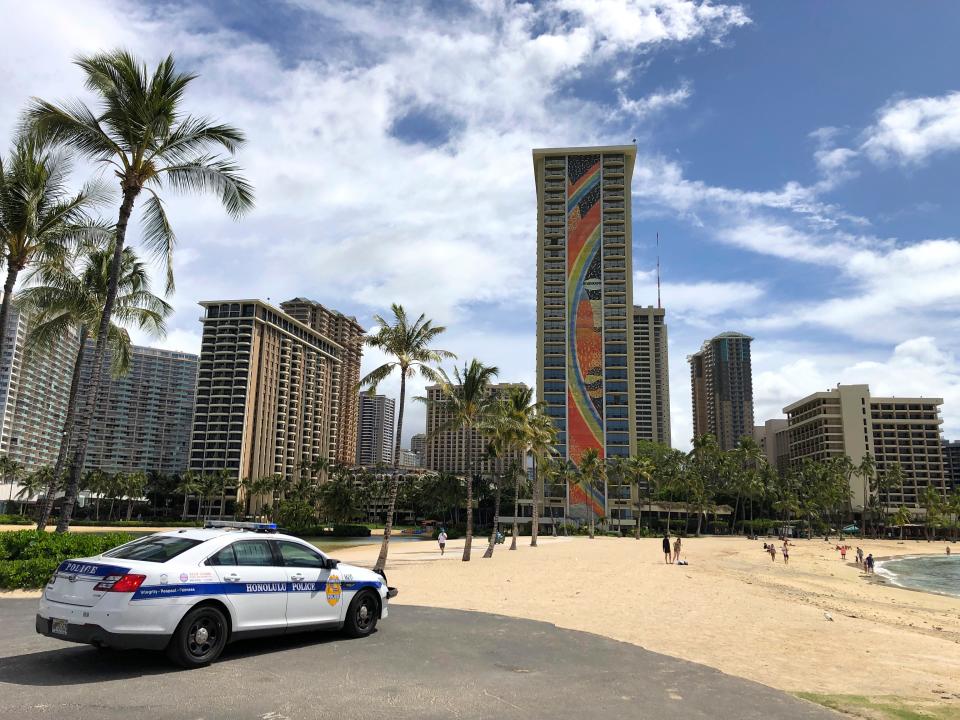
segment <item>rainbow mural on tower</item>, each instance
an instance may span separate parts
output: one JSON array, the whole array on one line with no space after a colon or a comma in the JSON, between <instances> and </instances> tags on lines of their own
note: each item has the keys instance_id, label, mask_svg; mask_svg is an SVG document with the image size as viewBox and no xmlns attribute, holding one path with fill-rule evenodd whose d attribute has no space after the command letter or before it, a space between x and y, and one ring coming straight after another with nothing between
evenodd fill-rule
<instances>
[{"instance_id":1,"label":"rainbow mural on tower","mask_svg":"<svg viewBox=\"0 0 960 720\"><path fill-rule=\"evenodd\" d=\"M601 230L601 155L570 155L567 159L567 275L566 279L567 367L567 438L569 459L578 464L583 452L590 448L596 448L603 458L605 448L603 425L603 337ZM577 508L584 516L589 508L597 516L604 515L604 498L602 490L593 489L589 496L580 487L570 486L571 515Z\"/></svg>"}]
</instances>

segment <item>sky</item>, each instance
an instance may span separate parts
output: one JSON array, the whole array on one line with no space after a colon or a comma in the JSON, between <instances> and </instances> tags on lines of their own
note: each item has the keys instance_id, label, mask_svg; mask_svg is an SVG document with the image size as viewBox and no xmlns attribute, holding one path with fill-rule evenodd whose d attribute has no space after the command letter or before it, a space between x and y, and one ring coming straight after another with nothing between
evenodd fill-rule
<instances>
[{"instance_id":1,"label":"sky","mask_svg":"<svg viewBox=\"0 0 960 720\"><path fill-rule=\"evenodd\" d=\"M257 208L241 221L230 220L214 198L165 196L177 236L175 310L164 339L135 336L138 343L199 352L201 300L306 296L355 317L367 328L396 301L448 328L438 346L498 366L501 380L535 383L536 210L531 148L637 143L638 158L632 185L635 304L655 304L656 232L661 236L662 295L669 329L673 445L689 448L691 421L688 355L718 332L733 330L752 335L756 421L782 416L781 408L806 394L842 383L870 383L873 394L943 397L944 436L960 437L960 320L960 236L956 189L960 183L959 4L887 2L728 3L685 0L561 0L524 4L496 0L413 2L328 0L80 3L0 0L4 29L0 54L0 148L8 147L21 108L32 95L50 100L89 99L73 57L123 46L152 64L171 52L182 69L198 74L185 99L186 111L240 126L249 138L238 158L257 193ZM423 429L423 407L411 406L403 438ZM368 350L364 371L384 360ZM396 397L399 381L382 384L381 391ZM136 219L129 237L139 247Z\"/></svg>"}]
</instances>

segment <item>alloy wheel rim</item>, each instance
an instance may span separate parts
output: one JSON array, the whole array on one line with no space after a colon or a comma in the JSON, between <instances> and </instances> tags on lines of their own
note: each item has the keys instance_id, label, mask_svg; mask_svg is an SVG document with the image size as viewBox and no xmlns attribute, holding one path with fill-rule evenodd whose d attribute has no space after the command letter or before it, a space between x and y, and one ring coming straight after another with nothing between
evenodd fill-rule
<instances>
[{"instance_id":1,"label":"alloy wheel rim","mask_svg":"<svg viewBox=\"0 0 960 720\"><path fill-rule=\"evenodd\" d=\"M366 629L370 624L373 615L370 600L366 597L360 604L357 610L357 625L362 629Z\"/></svg>"},{"instance_id":2,"label":"alloy wheel rim","mask_svg":"<svg viewBox=\"0 0 960 720\"><path fill-rule=\"evenodd\" d=\"M213 617L201 616L193 622L188 633L188 650L193 657L201 658L209 654L216 645L220 636L218 624Z\"/></svg>"}]
</instances>

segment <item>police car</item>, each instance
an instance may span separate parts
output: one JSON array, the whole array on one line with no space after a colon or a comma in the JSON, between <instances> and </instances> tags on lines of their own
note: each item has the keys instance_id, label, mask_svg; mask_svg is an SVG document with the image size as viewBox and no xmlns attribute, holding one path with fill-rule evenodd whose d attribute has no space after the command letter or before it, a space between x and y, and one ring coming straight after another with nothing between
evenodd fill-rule
<instances>
[{"instance_id":1,"label":"police car","mask_svg":"<svg viewBox=\"0 0 960 720\"><path fill-rule=\"evenodd\" d=\"M277 532L273 524L217 522L204 528L167 531L143 537L94 557L67 560L60 565L44 589L36 619L36 632L53 638L111 648L165 649L170 659L185 667L200 667L215 660L229 641L252 637L322 629L341 629L352 638L369 635L388 612L388 602L398 591L387 586L385 576L366 569L339 563L303 540Z\"/></svg>"}]
</instances>

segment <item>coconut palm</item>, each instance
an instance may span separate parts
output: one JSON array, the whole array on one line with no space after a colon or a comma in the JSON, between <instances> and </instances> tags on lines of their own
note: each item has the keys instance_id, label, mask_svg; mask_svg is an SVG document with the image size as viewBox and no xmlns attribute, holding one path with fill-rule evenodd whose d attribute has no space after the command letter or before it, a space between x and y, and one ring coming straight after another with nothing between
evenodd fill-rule
<instances>
[{"instance_id":1,"label":"coconut palm","mask_svg":"<svg viewBox=\"0 0 960 720\"><path fill-rule=\"evenodd\" d=\"M95 337L108 292L113 254L113 249L85 245L67 257L54 258L40 264L26 277L30 285L18 294L16 302L20 309L31 314L33 318L26 345L28 353L50 350L58 340L72 331L79 334L78 352L75 358L68 402L54 476L38 520L38 530L46 527L55 496L55 485L60 484L77 423L80 373L87 350L87 337ZM123 252L120 278L112 322L109 327L112 372L116 377L125 374L130 367L130 338L123 326L131 326L158 337L165 335L165 319L172 311L172 307L151 292L148 269L130 247ZM58 532L66 530L79 488L80 470L75 466L66 485Z\"/></svg>"},{"instance_id":2,"label":"coconut palm","mask_svg":"<svg viewBox=\"0 0 960 720\"><path fill-rule=\"evenodd\" d=\"M893 521L900 529L900 540L903 541L904 527L911 522L911 515L909 511L906 507L901 505L893 517Z\"/></svg>"},{"instance_id":3,"label":"coconut palm","mask_svg":"<svg viewBox=\"0 0 960 720\"><path fill-rule=\"evenodd\" d=\"M25 503L35 496L39 496L44 490L48 483L52 473L52 469L48 466L42 466L33 472L26 475L21 481L21 486L15 497L20 501L20 514L23 515Z\"/></svg>"},{"instance_id":4,"label":"coconut palm","mask_svg":"<svg viewBox=\"0 0 960 720\"><path fill-rule=\"evenodd\" d=\"M177 71L172 54L160 62L153 73L126 50L80 57L76 62L86 76L86 87L99 99L98 113L79 101L62 106L35 98L25 114L34 131L56 143L64 144L95 163L113 169L121 192L108 288L95 336L93 367L102 367L120 281L128 223L141 193L147 194L141 223L145 247L166 261L168 292L173 286L172 253L176 238L158 193L165 185L177 192L215 192L230 216L238 218L253 206L253 191L230 156L245 142L242 132L228 125L211 123L208 119L183 114L181 106L187 87L196 76ZM72 481L83 469L90 434L85 432L94 411L101 382L101 373L93 373L89 390L89 399L80 418L81 430L73 461ZM74 504L66 503L57 530L67 529ZM226 150L227 157L217 155L216 150Z\"/></svg>"},{"instance_id":5,"label":"coconut palm","mask_svg":"<svg viewBox=\"0 0 960 720\"><path fill-rule=\"evenodd\" d=\"M8 508L12 501L14 485L23 473L23 465L17 461L10 459L8 455L0 456L0 476L5 484L9 484L6 512L10 512Z\"/></svg>"},{"instance_id":6,"label":"coconut palm","mask_svg":"<svg viewBox=\"0 0 960 720\"><path fill-rule=\"evenodd\" d=\"M597 482L606 480L606 464L596 448L588 448L581 456L575 480L576 484L583 490L588 499L592 497L592 492ZM595 516L588 502L588 512L590 517L589 536L591 540L595 537Z\"/></svg>"},{"instance_id":7,"label":"coconut palm","mask_svg":"<svg viewBox=\"0 0 960 720\"><path fill-rule=\"evenodd\" d=\"M441 399L449 421L433 431L428 438L442 432L458 430L463 433L465 453L463 467L467 479L466 506L466 531L462 561L471 560L473 528L473 442L475 430L484 424L492 412L496 401L490 390L491 381L499 372L498 367L485 365L475 358L461 368L454 368L453 380L441 369L438 375Z\"/></svg>"},{"instance_id":8,"label":"coconut palm","mask_svg":"<svg viewBox=\"0 0 960 720\"><path fill-rule=\"evenodd\" d=\"M379 384L393 374L394 370L400 370L400 394L397 418L396 441L392 462L393 470L390 482L387 515L385 521L384 534L375 570L382 572L386 564L399 484L399 460L403 425L407 379L417 374L432 382L437 381L437 374L433 367L446 359L456 357L453 353L431 347L432 342L447 329L442 326L436 326L422 314L411 324L404 308L395 302L391 307L393 318L391 322L378 315L373 318L378 326L377 330L365 338L365 343L392 358L369 373L360 381L359 386L374 395Z\"/></svg>"},{"instance_id":9,"label":"coconut palm","mask_svg":"<svg viewBox=\"0 0 960 720\"><path fill-rule=\"evenodd\" d=\"M6 262L7 271L0 313L0 329L6 328L14 288L21 273L38 260L58 256L87 232L95 232L102 229L87 217L87 211L106 199L105 188L99 183L88 184L76 194L70 193L66 185L70 169L69 157L36 134L25 130L16 138L7 164L0 161L0 263ZM0 356L5 342L5 332L0 332Z\"/></svg>"},{"instance_id":10,"label":"coconut palm","mask_svg":"<svg viewBox=\"0 0 960 720\"><path fill-rule=\"evenodd\" d=\"M121 496L127 498L127 504L126 521L131 520L134 501L142 497L147 485L147 475L142 471L137 471L126 476L122 485L120 488Z\"/></svg>"},{"instance_id":11,"label":"coconut palm","mask_svg":"<svg viewBox=\"0 0 960 720\"><path fill-rule=\"evenodd\" d=\"M861 520L863 537L866 536L868 513L868 509L871 504L872 492L871 482L876 473L876 465L873 456L869 453L865 453L861 461L856 467L854 473L862 479L863 483L863 494L864 500Z\"/></svg>"},{"instance_id":12,"label":"coconut palm","mask_svg":"<svg viewBox=\"0 0 960 720\"><path fill-rule=\"evenodd\" d=\"M542 405L538 405L535 413L531 419L528 430L528 446L533 462L534 476L532 500L531 536L530 547L536 547L540 520L540 504L542 500L541 490L543 486L540 476L540 470L543 464L547 463L555 451L554 447L557 437L557 430L551 418L546 415Z\"/></svg>"},{"instance_id":13,"label":"coconut palm","mask_svg":"<svg viewBox=\"0 0 960 720\"><path fill-rule=\"evenodd\" d=\"M637 455L631 457L626 461L624 469L625 477L630 484L636 488L637 492L636 498L637 514L635 526L635 539L640 540L640 531L642 508L644 501L652 504L652 489L651 485L655 469L654 465L650 458Z\"/></svg>"},{"instance_id":14,"label":"coconut palm","mask_svg":"<svg viewBox=\"0 0 960 720\"><path fill-rule=\"evenodd\" d=\"M189 498L199 492L199 485L195 473L188 469L181 477L178 485L174 488L174 492L178 494L182 494L184 499L182 515L182 519L187 519L189 504Z\"/></svg>"}]
</instances>

